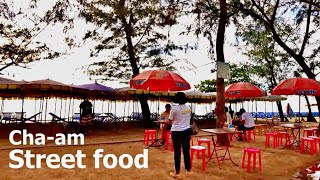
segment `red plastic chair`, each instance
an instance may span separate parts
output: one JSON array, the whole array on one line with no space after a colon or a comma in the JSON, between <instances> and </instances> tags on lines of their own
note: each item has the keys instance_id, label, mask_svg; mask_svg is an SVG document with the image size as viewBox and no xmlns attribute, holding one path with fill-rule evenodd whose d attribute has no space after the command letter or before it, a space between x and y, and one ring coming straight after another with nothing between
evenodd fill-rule
<instances>
[{"instance_id":1,"label":"red plastic chair","mask_svg":"<svg viewBox=\"0 0 320 180\"><path fill-rule=\"evenodd\" d=\"M316 153L316 140L312 138L304 137L302 139L301 137L300 152L301 153L303 153L304 149L305 151L307 147L308 148L310 149L310 154L312 155ZM305 147L305 143L306 141L306 145ZM309 146L310 143L310 148Z\"/></svg>"},{"instance_id":2,"label":"red plastic chair","mask_svg":"<svg viewBox=\"0 0 320 180\"><path fill-rule=\"evenodd\" d=\"M261 154L261 150L257 148L246 148L245 147L243 156L242 161L242 168L244 168L244 166L246 154L248 154L247 171L248 172L250 172L251 165L250 167L251 161L251 157L253 154L253 168L257 167L256 166L256 154L260 155L259 156L259 169L260 173L262 171Z\"/></svg>"},{"instance_id":3,"label":"red plastic chair","mask_svg":"<svg viewBox=\"0 0 320 180\"><path fill-rule=\"evenodd\" d=\"M266 135L265 146L268 147L270 146L270 137L273 137L273 146L274 148L278 147L278 134L276 133L268 132L264 135Z\"/></svg>"},{"instance_id":4,"label":"red plastic chair","mask_svg":"<svg viewBox=\"0 0 320 180\"><path fill-rule=\"evenodd\" d=\"M290 143L290 137L289 133L285 132L278 132L278 146L281 142L281 146L283 143L283 138L285 138L285 146L289 145Z\"/></svg>"},{"instance_id":5,"label":"red plastic chair","mask_svg":"<svg viewBox=\"0 0 320 180\"><path fill-rule=\"evenodd\" d=\"M144 144L148 146L150 141L151 141L151 143L155 141L156 137L156 130L155 130L147 129L149 130L145 130L144 135Z\"/></svg>"},{"instance_id":6,"label":"red plastic chair","mask_svg":"<svg viewBox=\"0 0 320 180\"><path fill-rule=\"evenodd\" d=\"M171 132L167 132L166 134L165 141L165 149L168 150L169 148L169 146L171 146L170 151L173 151L173 147L171 135Z\"/></svg>"},{"instance_id":7,"label":"red plastic chair","mask_svg":"<svg viewBox=\"0 0 320 180\"><path fill-rule=\"evenodd\" d=\"M252 134L254 138L254 142L255 142L256 136L256 134L254 130L246 130L244 134L247 136L247 142L251 142L252 138L251 139L251 134Z\"/></svg>"},{"instance_id":8,"label":"red plastic chair","mask_svg":"<svg viewBox=\"0 0 320 180\"><path fill-rule=\"evenodd\" d=\"M311 138L315 140L317 142L315 144L317 145L318 142L319 146L319 151L320 149L320 137L316 136L310 136L307 138ZM316 150L317 152L317 148L316 146Z\"/></svg>"},{"instance_id":9,"label":"red plastic chair","mask_svg":"<svg viewBox=\"0 0 320 180\"><path fill-rule=\"evenodd\" d=\"M210 149L211 140L205 138L202 138L197 140L198 142L198 146L201 146L202 143L206 143L207 145L208 153L208 157L210 157L211 153L210 151L211 147Z\"/></svg>"},{"instance_id":10,"label":"red plastic chair","mask_svg":"<svg viewBox=\"0 0 320 180\"><path fill-rule=\"evenodd\" d=\"M193 164L193 157L195 152L197 152L197 157L199 160L200 156L199 158L199 153L203 154L202 155L202 170L205 171L206 171L206 161L205 154L206 148L202 146L192 146L191 149L191 168Z\"/></svg>"},{"instance_id":11,"label":"red plastic chair","mask_svg":"<svg viewBox=\"0 0 320 180\"><path fill-rule=\"evenodd\" d=\"M308 137L309 136L314 136L315 134L314 133L314 129L304 129L304 131L303 136ZM306 133L306 136L305 135Z\"/></svg>"}]
</instances>

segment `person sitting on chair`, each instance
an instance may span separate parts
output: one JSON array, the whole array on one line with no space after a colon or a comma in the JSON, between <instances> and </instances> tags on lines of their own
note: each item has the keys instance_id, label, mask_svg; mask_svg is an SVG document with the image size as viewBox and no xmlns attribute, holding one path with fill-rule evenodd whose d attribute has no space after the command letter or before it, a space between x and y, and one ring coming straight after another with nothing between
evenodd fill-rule
<instances>
[{"instance_id":1,"label":"person sitting on chair","mask_svg":"<svg viewBox=\"0 0 320 180\"><path fill-rule=\"evenodd\" d=\"M171 132L170 131L172 125L171 124L167 124L163 123L165 124L160 124L161 134L161 138L160 138L162 142L162 144L164 144L165 138L167 132ZM161 121L169 122L169 118L171 107L171 105L170 104L166 104L165 107L165 111L161 113L160 118Z\"/></svg>"},{"instance_id":2,"label":"person sitting on chair","mask_svg":"<svg viewBox=\"0 0 320 180\"><path fill-rule=\"evenodd\" d=\"M251 113L244 111L246 110L242 108L240 109L241 119L242 123L239 125L238 126L238 130L244 131L242 132L245 133L245 131L249 130L253 130L255 126L255 123ZM240 136L239 140L241 141L242 139Z\"/></svg>"},{"instance_id":3,"label":"person sitting on chair","mask_svg":"<svg viewBox=\"0 0 320 180\"><path fill-rule=\"evenodd\" d=\"M84 99L84 100L80 105L80 123L85 124L89 124L91 121L93 115L92 110L92 104L88 99Z\"/></svg>"}]
</instances>

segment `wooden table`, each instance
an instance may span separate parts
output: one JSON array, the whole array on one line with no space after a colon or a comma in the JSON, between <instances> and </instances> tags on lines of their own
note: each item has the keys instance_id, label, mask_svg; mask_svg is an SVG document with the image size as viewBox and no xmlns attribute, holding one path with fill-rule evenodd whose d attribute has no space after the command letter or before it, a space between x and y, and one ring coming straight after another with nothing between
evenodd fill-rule
<instances>
[{"instance_id":1,"label":"wooden table","mask_svg":"<svg viewBox=\"0 0 320 180\"><path fill-rule=\"evenodd\" d=\"M230 161L235 165L238 166L232 159L230 153L229 149L229 145L225 146L219 146L215 140L214 137L216 135L227 135L229 141L229 134L233 134L238 133L241 131L227 129L221 128L217 128L219 129L201 129L201 131L206 132L211 134L212 138L213 146L213 150L209 159L207 162L207 164L210 160L215 159L217 160L219 168L221 169L220 165L220 161L228 160L232 160ZM217 151L221 151L222 150L224 151L224 155L219 157ZM227 154L230 157L226 158Z\"/></svg>"}]
</instances>

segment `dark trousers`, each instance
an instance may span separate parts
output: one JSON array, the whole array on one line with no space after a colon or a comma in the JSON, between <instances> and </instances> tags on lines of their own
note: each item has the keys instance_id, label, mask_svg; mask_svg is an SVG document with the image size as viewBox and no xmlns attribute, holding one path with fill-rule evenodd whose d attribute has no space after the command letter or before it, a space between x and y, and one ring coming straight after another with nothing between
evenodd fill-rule
<instances>
[{"instance_id":1,"label":"dark trousers","mask_svg":"<svg viewBox=\"0 0 320 180\"><path fill-rule=\"evenodd\" d=\"M173 146L174 152L174 157L175 167L176 173L180 173L181 155L181 147L182 147L184 159L185 168L188 172L189 171L191 170L190 159L190 129L183 131L172 131L171 133Z\"/></svg>"},{"instance_id":2,"label":"dark trousers","mask_svg":"<svg viewBox=\"0 0 320 180\"><path fill-rule=\"evenodd\" d=\"M244 134L245 131L252 130L254 129L254 125L253 127L248 127L250 128L243 126L245 125L241 124L239 125L238 126L238 130L243 131Z\"/></svg>"}]
</instances>

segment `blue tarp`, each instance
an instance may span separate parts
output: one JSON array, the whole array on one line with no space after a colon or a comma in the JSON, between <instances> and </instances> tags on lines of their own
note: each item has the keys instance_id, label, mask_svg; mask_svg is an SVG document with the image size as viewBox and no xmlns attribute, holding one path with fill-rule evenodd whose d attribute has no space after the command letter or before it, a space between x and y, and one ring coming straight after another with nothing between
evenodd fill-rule
<instances>
[{"instance_id":1,"label":"blue tarp","mask_svg":"<svg viewBox=\"0 0 320 180\"><path fill-rule=\"evenodd\" d=\"M256 117L261 118L271 118L276 115L277 116L279 117L279 113L277 112L261 112L255 113L257 112L252 112L252 115L255 119ZM308 113L309 112L302 112L300 113L302 117L307 117ZM319 112L312 112L312 115L315 117L319 117ZM297 117L299 116L299 112L295 112L294 111L293 116L297 116ZM283 114L286 116L286 113Z\"/></svg>"}]
</instances>

